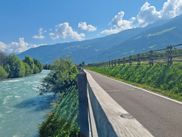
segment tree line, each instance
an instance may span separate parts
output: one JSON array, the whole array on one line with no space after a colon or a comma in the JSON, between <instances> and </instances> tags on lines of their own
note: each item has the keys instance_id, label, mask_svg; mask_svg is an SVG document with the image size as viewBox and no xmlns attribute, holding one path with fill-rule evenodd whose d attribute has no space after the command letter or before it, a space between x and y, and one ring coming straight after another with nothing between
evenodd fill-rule
<instances>
[{"instance_id":1,"label":"tree line","mask_svg":"<svg viewBox=\"0 0 182 137\"><path fill-rule=\"evenodd\" d=\"M38 60L27 56L22 60L15 55L7 55L1 52L0 53L0 80L8 78L15 78L27 76L33 74L39 73L41 72L43 68L41 63Z\"/></svg>"}]
</instances>

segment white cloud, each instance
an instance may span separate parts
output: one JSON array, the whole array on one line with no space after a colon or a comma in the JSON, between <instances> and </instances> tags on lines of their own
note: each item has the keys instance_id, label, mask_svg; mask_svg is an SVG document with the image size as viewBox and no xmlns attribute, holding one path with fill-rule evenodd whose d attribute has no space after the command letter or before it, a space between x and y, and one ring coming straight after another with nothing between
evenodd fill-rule
<instances>
[{"instance_id":1,"label":"white cloud","mask_svg":"<svg viewBox=\"0 0 182 137\"><path fill-rule=\"evenodd\" d=\"M84 39L85 38L85 34L83 33L79 33L73 30L71 26L70 26L68 22L64 22L64 23L59 24L55 26L55 31L50 33L49 34L52 40L53 38L53 40L61 38L62 39L70 39L77 40L79 41Z\"/></svg>"},{"instance_id":2,"label":"white cloud","mask_svg":"<svg viewBox=\"0 0 182 137\"><path fill-rule=\"evenodd\" d=\"M114 16L114 17L111 22L112 23L112 27L108 29L102 31L101 34L109 35L110 34L117 33L124 30L140 27L145 27L159 20L164 19L168 19L173 18L181 14L182 14L182 0L167 0L163 5L161 9L162 10L157 10L156 7L147 2L145 2L136 16L131 18L127 20L123 19L125 13L122 11L118 12L118 14Z\"/></svg>"},{"instance_id":3,"label":"white cloud","mask_svg":"<svg viewBox=\"0 0 182 137\"><path fill-rule=\"evenodd\" d=\"M82 22L78 23L78 28L85 31L92 32L96 31L98 29L96 27L92 25L85 22Z\"/></svg>"},{"instance_id":4,"label":"white cloud","mask_svg":"<svg viewBox=\"0 0 182 137\"><path fill-rule=\"evenodd\" d=\"M25 42L24 38L21 37L21 39L20 37L18 42L11 42L9 45L9 52L14 53L19 53L24 51L30 48L31 46L26 42Z\"/></svg>"},{"instance_id":5,"label":"white cloud","mask_svg":"<svg viewBox=\"0 0 182 137\"><path fill-rule=\"evenodd\" d=\"M101 34L103 34L108 35L117 33L121 31L128 30L126 29L131 29L132 27L132 21L130 20L125 20L123 19L125 14L122 10L121 12L118 12L118 14L114 16L114 17L111 22L112 26L113 25L112 27L101 32Z\"/></svg>"},{"instance_id":6,"label":"white cloud","mask_svg":"<svg viewBox=\"0 0 182 137\"><path fill-rule=\"evenodd\" d=\"M153 23L162 18L161 13L155 9L157 8L151 5L149 4L151 3L146 2L141 8L137 16L135 17L133 17L132 21L133 21L132 23L133 27L146 27L148 25Z\"/></svg>"},{"instance_id":7,"label":"white cloud","mask_svg":"<svg viewBox=\"0 0 182 137\"><path fill-rule=\"evenodd\" d=\"M34 35L33 38L36 39L44 39L46 37L42 34L46 32L47 31L42 29L44 28L40 28L38 32L38 34Z\"/></svg>"},{"instance_id":8,"label":"white cloud","mask_svg":"<svg viewBox=\"0 0 182 137\"><path fill-rule=\"evenodd\" d=\"M2 42L0 42L0 51L8 53L18 53L22 52L31 48L37 47L38 46L34 44L30 44L24 41L26 40L22 37L16 42L12 42L8 44L6 44Z\"/></svg>"},{"instance_id":9,"label":"white cloud","mask_svg":"<svg viewBox=\"0 0 182 137\"><path fill-rule=\"evenodd\" d=\"M6 50L7 45L4 43L0 41L0 52L5 52Z\"/></svg>"},{"instance_id":10,"label":"white cloud","mask_svg":"<svg viewBox=\"0 0 182 137\"><path fill-rule=\"evenodd\" d=\"M128 20L125 20L123 19L125 14L122 10L121 12L118 12L118 14L114 16L113 20L112 18L112 24L113 22L114 26L120 28L121 30L130 29L132 26L131 27L132 23L132 22Z\"/></svg>"},{"instance_id":11,"label":"white cloud","mask_svg":"<svg viewBox=\"0 0 182 137\"><path fill-rule=\"evenodd\" d=\"M164 19L165 18L172 18L177 16L181 14L182 12L182 0L167 0L164 4L162 10L160 11Z\"/></svg>"}]
</instances>

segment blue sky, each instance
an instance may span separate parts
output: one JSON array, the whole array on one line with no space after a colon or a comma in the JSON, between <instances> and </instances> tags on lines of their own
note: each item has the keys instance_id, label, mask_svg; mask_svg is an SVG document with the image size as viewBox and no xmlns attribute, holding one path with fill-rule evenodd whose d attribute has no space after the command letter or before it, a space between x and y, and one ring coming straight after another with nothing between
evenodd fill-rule
<instances>
[{"instance_id":1,"label":"blue sky","mask_svg":"<svg viewBox=\"0 0 182 137\"><path fill-rule=\"evenodd\" d=\"M26 48L25 46L33 47L42 44L46 44L62 42L69 41L81 40L98 37L119 32L128 29L139 27L144 27L155 22L156 21L163 18L170 18L175 16L178 14L172 15L164 15L164 11L161 10L164 8L164 1L170 6L170 4L175 1L178 2L182 0L139 0L135 1L131 0L0 0L0 47L2 50L3 44L10 48L14 46L13 48L19 48L20 44L24 44L24 51ZM142 18L146 16L148 18ZM173 9L167 9L170 10L175 10Z\"/></svg>"}]
</instances>

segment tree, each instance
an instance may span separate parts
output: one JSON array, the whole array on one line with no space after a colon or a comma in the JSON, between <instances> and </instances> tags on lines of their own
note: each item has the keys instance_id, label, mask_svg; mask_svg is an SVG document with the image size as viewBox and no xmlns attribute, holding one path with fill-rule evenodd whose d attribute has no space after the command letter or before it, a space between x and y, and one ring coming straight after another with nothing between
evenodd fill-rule
<instances>
[{"instance_id":1,"label":"tree","mask_svg":"<svg viewBox=\"0 0 182 137\"><path fill-rule=\"evenodd\" d=\"M5 68L9 75L8 77L10 78L14 78L21 77L25 76L25 66L23 62L15 55L10 55L7 59L6 63L5 64Z\"/></svg>"},{"instance_id":2,"label":"tree","mask_svg":"<svg viewBox=\"0 0 182 137\"><path fill-rule=\"evenodd\" d=\"M24 60L23 61L29 65L31 70L31 73L33 73L34 69L34 60L30 57L26 56Z\"/></svg>"},{"instance_id":3,"label":"tree","mask_svg":"<svg viewBox=\"0 0 182 137\"><path fill-rule=\"evenodd\" d=\"M35 59L33 59L35 67L34 65L34 74L37 73L41 72L43 68L42 64L37 60Z\"/></svg>"},{"instance_id":4,"label":"tree","mask_svg":"<svg viewBox=\"0 0 182 137\"><path fill-rule=\"evenodd\" d=\"M67 59L58 59L60 60L56 60L52 66L52 70L51 71L45 79L44 79L41 91L43 93L50 92L59 93L63 91L64 91L71 86L76 85L76 77L78 73L78 71L76 65L73 64L71 60Z\"/></svg>"},{"instance_id":5,"label":"tree","mask_svg":"<svg viewBox=\"0 0 182 137\"><path fill-rule=\"evenodd\" d=\"M2 66L0 66L0 80L7 78L8 74Z\"/></svg>"},{"instance_id":6,"label":"tree","mask_svg":"<svg viewBox=\"0 0 182 137\"><path fill-rule=\"evenodd\" d=\"M6 55L2 52L0 50L0 65L4 65L4 64L6 60Z\"/></svg>"},{"instance_id":7,"label":"tree","mask_svg":"<svg viewBox=\"0 0 182 137\"><path fill-rule=\"evenodd\" d=\"M25 68L25 76L27 76L33 73L32 72L32 71L30 67L27 63L24 62Z\"/></svg>"}]
</instances>

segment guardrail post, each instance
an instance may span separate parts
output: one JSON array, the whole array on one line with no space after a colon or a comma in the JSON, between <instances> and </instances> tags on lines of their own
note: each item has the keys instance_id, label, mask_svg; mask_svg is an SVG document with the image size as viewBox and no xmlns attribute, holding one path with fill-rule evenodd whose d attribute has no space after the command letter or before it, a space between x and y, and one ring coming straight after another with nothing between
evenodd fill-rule
<instances>
[{"instance_id":1,"label":"guardrail post","mask_svg":"<svg viewBox=\"0 0 182 137\"><path fill-rule=\"evenodd\" d=\"M172 51L173 47L172 46L168 46L167 49L167 63L169 66L173 64L173 60Z\"/></svg>"},{"instance_id":2,"label":"guardrail post","mask_svg":"<svg viewBox=\"0 0 182 137\"><path fill-rule=\"evenodd\" d=\"M79 113L78 117L80 129L80 137L89 137L89 129L88 114L88 105L87 90L87 82L86 73L82 70L81 70L77 77L77 82L79 94Z\"/></svg>"}]
</instances>

